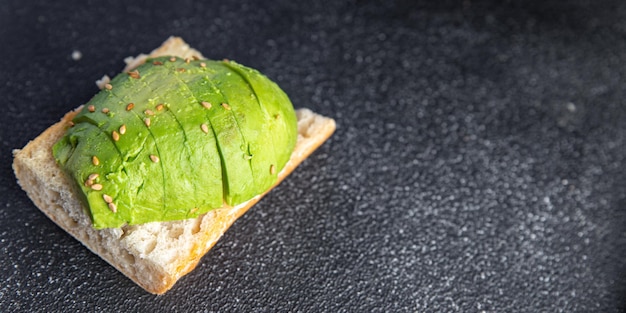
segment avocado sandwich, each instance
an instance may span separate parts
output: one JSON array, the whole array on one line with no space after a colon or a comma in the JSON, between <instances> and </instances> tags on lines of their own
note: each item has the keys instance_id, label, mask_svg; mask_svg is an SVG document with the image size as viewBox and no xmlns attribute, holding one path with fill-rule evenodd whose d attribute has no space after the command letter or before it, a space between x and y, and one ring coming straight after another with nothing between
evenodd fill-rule
<instances>
[{"instance_id":1,"label":"avocado sandwich","mask_svg":"<svg viewBox=\"0 0 626 313\"><path fill-rule=\"evenodd\" d=\"M13 167L19 183L38 208L63 229L150 293L161 294L170 289L180 277L190 272L233 222L290 173L334 132L335 121L306 109L295 110L288 97L274 82L255 70L230 60L209 61L179 38L173 36L149 54L127 59L127 69L112 79L105 77L98 83L102 90L86 103L68 114L20 150L15 150Z\"/></svg>"}]
</instances>

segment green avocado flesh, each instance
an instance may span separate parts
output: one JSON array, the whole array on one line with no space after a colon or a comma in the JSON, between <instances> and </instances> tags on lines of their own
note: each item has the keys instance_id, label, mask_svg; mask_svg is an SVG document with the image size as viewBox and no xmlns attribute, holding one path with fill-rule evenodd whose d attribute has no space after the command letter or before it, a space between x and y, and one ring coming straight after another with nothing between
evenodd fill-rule
<instances>
[{"instance_id":1,"label":"green avocado flesh","mask_svg":"<svg viewBox=\"0 0 626 313\"><path fill-rule=\"evenodd\" d=\"M133 72L119 74L101 91L93 97L73 119L73 125L53 147L53 154L59 165L74 181L91 217L94 228L99 229L161 221L170 221L196 217L213 209L242 203L267 190L276 182L278 174L289 160L297 139L297 120L292 104L284 92L273 82L257 71L231 61L187 60L171 57L158 57L147 61Z\"/></svg>"}]
</instances>

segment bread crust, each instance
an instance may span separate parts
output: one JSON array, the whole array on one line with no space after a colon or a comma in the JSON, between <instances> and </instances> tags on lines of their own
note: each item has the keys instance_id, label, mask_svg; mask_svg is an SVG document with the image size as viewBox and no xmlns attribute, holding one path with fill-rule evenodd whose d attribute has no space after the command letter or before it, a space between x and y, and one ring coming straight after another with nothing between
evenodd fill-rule
<instances>
[{"instance_id":1,"label":"bread crust","mask_svg":"<svg viewBox=\"0 0 626 313\"><path fill-rule=\"evenodd\" d=\"M171 288L179 278L193 270L201 259L236 220L286 177L305 159L332 135L336 127L334 120L314 113L306 108L295 111L298 117L298 140L290 160L279 174L276 184L265 192L240 205L213 210L195 219L167 222L157 222L111 229L96 230L92 226L87 213L73 189L71 181L57 165L52 155L52 147L64 134L77 110L68 113L58 122L50 127L20 150L14 150L13 168L19 184L27 193L34 203L45 215L91 250L147 291L154 294L162 294ZM171 37L150 54L127 59L126 72L141 64L148 57L171 55L182 57L202 56L199 52L189 47L181 38Z\"/></svg>"}]
</instances>

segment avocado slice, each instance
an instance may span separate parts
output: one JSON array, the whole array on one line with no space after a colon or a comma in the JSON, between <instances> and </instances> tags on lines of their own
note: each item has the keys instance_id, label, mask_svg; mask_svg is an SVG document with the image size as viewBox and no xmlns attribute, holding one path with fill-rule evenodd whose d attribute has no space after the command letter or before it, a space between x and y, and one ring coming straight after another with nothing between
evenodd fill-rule
<instances>
[{"instance_id":1,"label":"avocado slice","mask_svg":"<svg viewBox=\"0 0 626 313\"><path fill-rule=\"evenodd\" d=\"M278 172L275 167L277 163L275 149L272 134L269 129L269 117L259 104L254 92L242 77L221 62L208 62L206 67L211 79L230 104L229 106L238 123L237 124L246 142L247 154L246 158L249 160L256 188L256 193L260 193L272 186L276 181Z\"/></svg>"},{"instance_id":2,"label":"avocado slice","mask_svg":"<svg viewBox=\"0 0 626 313\"><path fill-rule=\"evenodd\" d=\"M97 94L75 118L73 122L79 125L82 121L98 125L121 154L123 168L119 172L106 173L110 177L117 175L125 175L130 178L124 182L124 186L117 195L111 195L117 208L117 213L130 224L136 224L144 222L148 218L160 215L164 207L163 169L160 164L149 164L150 155L159 155L155 140L146 127L143 121L134 111L141 109L139 98L132 99L139 105L133 105L132 109L127 110L131 102L126 95L119 97L117 93L124 94L124 90L129 88L130 81L123 75L119 75L110 82L114 88L110 90L106 89ZM94 106L94 113L89 110L89 106ZM114 132L117 133L117 140L113 140ZM108 113L101 112L104 108L108 109ZM94 226L101 224L94 221Z\"/></svg>"},{"instance_id":3,"label":"avocado slice","mask_svg":"<svg viewBox=\"0 0 626 313\"><path fill-rule=\"evenodd\" d=\"M151 77L149 67L143 66L143 76L139 80L123 74L115 77L110 83L114 87L110 90L105 88L102 92L111 94L119 99L119 105L116 111L120 122L127 122L127 131L136 131L139 137L146 137L143 146L138 146L143 149L132 162L126 165L129 177L133 178L131 187L128 191L129 200L135 198L137 205L126 208L125 212L129 212L128 224L140 224L161 217L166 208L167 173L162 162L154 162L163 158L157 139L147 125L143 112L149 108L148 98L152 95L145 86L150 84L147 80ZM127 151L135 151L139 142L133 138L134 133L120 135L120 140L114 142L123 154Z\"/></svg>"},{"instance_id":4,"label":"avocado slice","mask_svg":"<svg viewBox=\"0 0 626 313\"><path fill-rule=\"evenodd\" d=\"M202 107L197 105L198 101L188 87L178 76L183 71L178 71L187 64L180 58L173 61L168 60L163 66L152 67L156 77L168 77L168 80L161 79L151 85L154 89L153 94L157 95L151 100L155 109L151 110L154 115L151 130L157 138L168 138L169 144L159 145L167 148L166 153L171 153L172 148L178 150L174 153L178 159L173 162L161 160L169 166L174 166L170 172L179 174L179 177L171 177L167 179L176 182L177 187L166 189L166 199L167 207L163 216L163 220L174 220L197 216L217 207L223 206L223 193L221 161L215 136L209 128L209 124ZM180 194L191 194L192 188L194 196L183 198ZM179 130L175 136L175 129Z\"/></svg>"},{"instance_id":5,"label":"avocado slice","mask_svg":"<svg viewBox=\"0 0 626 313\"><path fill-rule=\"evenodd\" d=\"M247 200L259 193L254 189L256 185L248 156L247 148L248 144L240 129L239 124L229 104L229 100L215 85L216 81L206 75L210 61L206 60L200 61L193 61L176 58L157 59L162 64L161 68L169 69L168 76L177 78L186 88L179 89L183 91L188 91L196 101L194 106L187 108L192 112L201 113L198 117L204 121L206 133L212 133L216 139L217 152L220 157L223 191L223 201L228 205L234 205Z\"/></svg>"},{"instance_id":6,"label":"avocado slice","mask_svg":"<svg viewBox=\"0 0 626 313\"><path fill-rule=\"evenodd\" d=\"M173 117L165 110L157 110L156 105L160 104L165 94L163 87L168 86L172 79L162 77L156 72L155 67L149 67L141 72L141 78L135 83L140 84L139 88L134 88L130 90L141 90L141 93L126 93L124 102L135 103L134 107L130 112L134 114L137 120L142 122L142 128L148 131L155 143L156 153L150 155L145 161L149 159L152 165L161 167L162 172L163 204L162 209L159 213L160 219L177 219L184 218L189 211L194 208L193 200L195 196L196 182L192 176L193 171L189 162L189 152L184 145L185 137L181 127ZM154 219L153 214L137 214L134 223L143 223ZM179 211L185 211L181 217ZM184 99L179 100L184 106ZM177 212L171 212L174 207ZM168 214L173 217L167 218ZM153 179L157 179L156 175Z\"/></svg>"},{"instance_id":7,"label":"avocado slice","mask_svg":"<svg viewBox=\"0 0 626 313\"><path fill-rule=\"evenodd\" d=\"M297 139L297 118L291 102L286 94L282 91L278 85L256 70L239 64L234 61L230 61L222 63L237 73L249 84L261 106L269 118L269 133L272 134L275 150L277 163L276 167L278 172L284 167L291 155Z\"/></svg>"},{"instance_id":8,"label":"avocado slice","mask_svg":"<svg viewBox=\"0 0 626 313\"><path fill-rule=\"evenodd\" d=\"M198 101L195 107L202 109L211 130L215 135L221 160L224 191L224 200L227 204L233 206L255 196L254 181L249 161L246 142L227 103L227 99L207 76L190 75L180 76Z\"/></svg>"},{"instance_id":9,"label":"avocado slice","mask_svg":"<svg viewBox=\"0 0 626 313\"><path fill-rule=\"evenodd\" d=\"M204 165L208 162L199 162L204 157L200 146L193 149L189 147L187 132L193 132L193 129L185 129L190 123L181 124L173 112L187 107L196 100L186 90L186 86L180 84L174 75L165 73L166 69L162 66L145 66L139 69L140 79L130 81L141 86L132 88L141 92L125 94L125 102L134 102L135 106L132 112L141 120L143 125L154 139L158 158L156 162L150 156L153 163L158 163L162 167L163 205L159 220L177 220L195 216L222 205L221 177L216 177L220 172L219 167ZM155 213L138 211L131 224L148 222L155 219ZM209 151L208 154L217 159L219 165L219 156ZM198 190L202 191L202 198L198 194Z\"/></svg>"},{"instance_id":10,"label":"avocado slice","mask_svg":"<svg viewBox=\"0 0 626 313\"><path fill-rule=\"evenodd\" d=\"M276 176L288 159L294 147L297 134L293 107L284 93L263 75L235 63L204 60L185 60L173 57L161 57L148 60L135 71L116 76L107 87L94 96L73 120L75 124L53 148L53 154L59 164L70 176L77 186L90 212L94 228L118 227L124 224L136 224L155 221L177 220L197 216L225 204L234 206L267 190L276 180ZM92 159L97 154L99 159L97 166Z\"/></svg>"},{"instance_id":11,"label":"avocado slice","mask_svg":"<svg viewBox=\"0 0 626 313\"><path fill-rule=\"evenodd\" d=\"M81 123L71 128L67 135L63 137L59 143L53 147L53 153L61 166L76 170L69 173L72 179L77 182L76 187L84 200L91 204L89 208L89 213L94 223L94 228L109 227L119 227L125 223L124 217L119 214L115 214L109 207L103 196L117 197L121 187L129 178L120 170L122 166L120 156L112 142L102 130L90 123ZM87 151L91 153L74 153L79 151ZM121 173L117 175L113 173Z\"/></svg>"}]
</instances>

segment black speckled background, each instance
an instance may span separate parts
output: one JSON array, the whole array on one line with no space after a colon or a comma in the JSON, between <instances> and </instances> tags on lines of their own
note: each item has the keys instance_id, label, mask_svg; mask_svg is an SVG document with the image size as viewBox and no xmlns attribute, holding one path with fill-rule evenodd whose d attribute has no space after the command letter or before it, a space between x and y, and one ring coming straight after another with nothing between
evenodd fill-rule
<instances>
[{"instance_id":1,"label":"black speckled background","mask_svg":"<svg viewBox=\"0 0 626 313\"><path fill-rule=\"evenodd\" d=\"M0 195L0 312L100 311L107 312L232 312L620 312L626 307L626 102L626 5L619 1L459 1L335 1L297 5L290 1L127 2L120 4L97 1L50 1L46 4L11 0L0 4ZM97 90L94 80L121 71L124 57L152 50L170 35L180 35L210 58L230 58L259 69L282 85L295 104L335 118L339 126L334 136L285 181L234 225L194 270L164 296L149 295L50 222L17 186L11 167L11 150L23 146L68 111L89 99ZM72 51L80 51L82 58L73 60Z\"/></svg>"}]
</instances>

